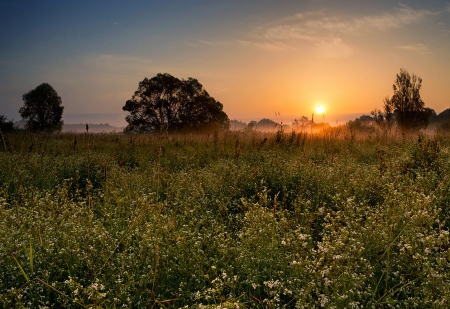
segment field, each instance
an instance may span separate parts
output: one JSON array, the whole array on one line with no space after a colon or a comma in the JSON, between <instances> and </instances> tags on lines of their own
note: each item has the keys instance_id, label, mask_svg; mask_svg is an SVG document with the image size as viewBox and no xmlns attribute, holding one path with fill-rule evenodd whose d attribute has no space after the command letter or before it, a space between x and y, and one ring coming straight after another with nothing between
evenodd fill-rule
<instances>
[{"instance_id":1,"label":"field","mask_svg":"<svg viewBox=\"0 0 450 309\"><path fill-rule=\"evenodd\" d=\"M450 151L450 138L443 136L362 136L338 131L319 134L281 132L266 134L251 132L219 133L199 136L189 135L57 134L49 135L15 134L5 135L5 152L0 149L0 308L357 308L450 308Z\"/></svg>"}]
</instances>

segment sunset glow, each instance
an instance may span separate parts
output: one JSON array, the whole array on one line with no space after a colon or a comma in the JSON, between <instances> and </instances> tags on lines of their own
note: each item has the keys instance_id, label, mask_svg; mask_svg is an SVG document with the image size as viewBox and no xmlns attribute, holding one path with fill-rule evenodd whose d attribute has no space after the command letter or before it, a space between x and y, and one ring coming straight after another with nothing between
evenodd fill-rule
<instances>
[{"instance_id":1,"label":"sunset glow","mask_svg":"<svg viewBox=\"0 0 450 309\"><path fill-rule=\"evenodd\" d=\"M315 112L317 115L321 115L324 114L325 110L325 107L321 105L320 105L315 108Z\"/></svg>"},{"instance_id":2,"label":"sunset glow","mask_svg":"<svg viewBox=\"0 0 450 309\"><path fill-rule=\"evenodd\" d=\"M159 73L168 73L180 79L197 78L212 97L221 102L230 119L246 121L273 118L274 113L280 113L286 123L303 116L326 113L329 123L348 121L382 106L384 97L392 95L392 85L399 70L403 68L423 79L421 95L426 106L440 112L450 106L450 93L447 86L448 74L450 70L450 4L437 1L402 1L400 5L389 1L366 2L342 1L288 1L282 2L259 0L225 2L183 1L116 2L94 1L83 2L50 0L45 2L22 0L3 2L0 17L2 47L0 51L0 113L17 121L23 94L44 82L51 84L62 98L65 123L95 122L125 125L125 113L121 110L145 77L151 78ZM317 97L334 105L317 104ZM322 105L325 110L316 110L316 105ZM100 14L107 7L107 13Z\"/></svg>"}]
</instances>

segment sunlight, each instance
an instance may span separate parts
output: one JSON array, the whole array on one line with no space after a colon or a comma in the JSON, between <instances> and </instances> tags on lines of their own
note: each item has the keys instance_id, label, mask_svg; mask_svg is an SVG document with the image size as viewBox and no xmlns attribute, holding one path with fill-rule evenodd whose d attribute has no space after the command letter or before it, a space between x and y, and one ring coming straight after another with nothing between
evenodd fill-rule
<instances>
[{"instance_id":1,"label":"sunlight","mask_svg":"<svg viewBox=\"0 0 450 309\"><path fill-rule=\"evenodd\" d=\"M324 114L325 110L325 107L322 105L318 105L320 106L316 106L315 111L316 114L320 115Z\"/></svg>"}]
</instances>

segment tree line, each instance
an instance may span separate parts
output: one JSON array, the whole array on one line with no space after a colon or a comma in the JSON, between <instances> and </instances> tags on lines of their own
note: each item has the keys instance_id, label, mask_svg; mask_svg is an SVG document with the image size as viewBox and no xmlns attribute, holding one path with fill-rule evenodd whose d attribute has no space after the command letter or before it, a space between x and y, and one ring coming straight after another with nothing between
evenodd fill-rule
<instances>
[{"instance_id":1,"label":"tree line","mask_svg":"<svg viewBox=\"0 0 450 309\"><path fill-rule=\"evenodd\" d=\"M224 130L230 128L230 121L227 115L223 110L223 105L210 96L196 78L180 79L166 73L160 73L151 79L145 78L139 84L137 89L131 99L126 101L123 110L129 112L125 119L128 123L124 131L137 133L148 132L198 132ZM395 125L403 133L416 131L426 128L432 119L437 116L434 110L426 107L420 95L422 79L402 68L397 75L393 85L393 96L384 98L382 110L375 108L364 120L368 117L384 132L390 132ZM25 93L22 98L24 105L19 110L20 115L26 122L25 129L34 132L48 132L61 131L63 125L62 116L64 109L61 98L53 87L46 82ZM302 130L309 126L313 125L313 119L302 117L293 121L293 129ZM5 132L14 130L14 124L4 116L0 114L0 129Z\"/></svg>"},{"instance_id":2,"label":"tree line","mask_svg":"<svg viewBox=\"0 0 450 309\"><path fill-rule=\"evenodd\" d=\"M394 92L392 97L387 96L383 102L382 110L376 108L372 111L370 116L364 115L348 123L350 129L361 131L370 131L370 126L366 125L375 123L382 132L387 133L391 132L394 126L402 133L409 133L418 131L427 128L430 122L449 122L448 126L450 129L450 108L439 115L431 108L426 107L420 95L420 90L422 86L422 79L414 74L410 74L407 70L400 69L400 73L398 73L392 87ZM294 129L300 130L304 130L314 125L313 119L310 120L304 116L299 119L295 119L293 123Z\"/></svg>"},{"instance_id":3,"label":"tree line","mask_svg":"<svg viewBox=\"0 0 450 309\"><path fill-rule=\"evenodd\" d=\"M125 118L128 124L124 131L140 133L145 132L173 132L177 131L190 132L196 132L229 129L229 118L223 110L223 105L210 96L197 79L191 78L181 80L169 74L160 74L150 79L146 78L140 82L138 88L130 100L126 101L123 110L130 112ZM44 83L23 95L24 106L20 108L19 113L26 122L25 129L34 132L48 132L61 131L63 124L62 116L64 109L61 98L50 84ZM0 116L0 128L4 131L10 131L14 129L13 122L8 120L4 116Z\"/></svg>"}]
</instances>

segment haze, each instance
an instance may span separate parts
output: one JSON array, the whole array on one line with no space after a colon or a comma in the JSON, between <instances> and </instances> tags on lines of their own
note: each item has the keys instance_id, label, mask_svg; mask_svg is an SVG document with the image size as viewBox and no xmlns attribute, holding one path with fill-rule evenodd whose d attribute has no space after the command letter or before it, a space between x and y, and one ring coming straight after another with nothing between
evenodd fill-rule
<instances>
[{"instance_id":1,"label":"haze","mask_svg":"<svg viewBox=\"0 0 450 309\"><path fill-rule=\"evenodd\" d=\"M214 98L222 103L229 118L246 121L269 118L290 124L291 119L311 115L317 106L323 106L327 123L343 122L381 107L384 96L391 96L395 75L403 68L423 79L421 94L426 106L439 112L450 107L448 84L450 68L450 4L442 1L405 1L398 3L387 1L266 1L262 0L240 1L0 1L0 113L11 119L20 120L18 110L23 105L22 94L45 82L51 84L62 98L65 123L109 123L116 126L125 126L123 106L131 97L144 77L150 78L159 73L168 73L179 78L195 77Z\"/></svg>"}]
</instances>

